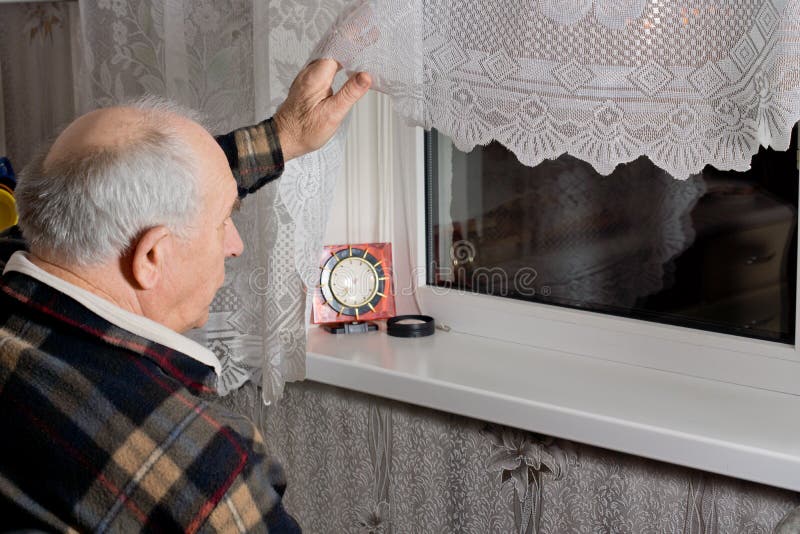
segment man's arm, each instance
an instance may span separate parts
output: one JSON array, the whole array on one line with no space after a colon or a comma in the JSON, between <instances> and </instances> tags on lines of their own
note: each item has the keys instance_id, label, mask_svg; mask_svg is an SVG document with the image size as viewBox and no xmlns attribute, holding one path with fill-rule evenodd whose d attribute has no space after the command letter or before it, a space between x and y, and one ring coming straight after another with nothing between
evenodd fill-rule
<instances>
[{"instance_id":1,"label":"man's arm","mask_svg":"<svg viewBox=\"0 0 800 534\"><path fill-rule=\"evenodd\" d=\"M282 499L285 483L276 489L274 481L275 471L281 469L275 462L268 468L261 466L247 469L245 474L239 476L211 512L208 518L198 532L202 534L206 532L268 532L272 534L300 534L302 530L296 520L284 508ZM268 480L257 480L265 477Z\"/></svg>"},{"instance_id":2,"label":"man's arm","mask_svg":"<svg viewBox=\"0 0 800 534\"><path fill-rule=\"evenodd\" d=\"M247 459L246 463L210 512L198 531L201 534L208 532L268 532L272 534L301 534L301 529L297 522L285 509L282 500L287 485L283 467L268 455L262 436L253 423L240 415L219 413L214 416L226 424L226 428L233 432L237 440L241 440L242 447L247 450Z\"/></svg>"},{"instance_id":3,"label":"man's arm","mask_svg":"<svg viewBox=\"0 0 800 534\"><path fill-rule=\"evenodd\" d=\"M329 59L321 59L311 63L300 72L292 84L286 99L273 117L258 124L242 128L215 138L225 153L239 188L239 198L256 191L282 174L285 162L320 148L332 137L351 108L369 90L371 79L368 74L362 72L352 75L337 93L332 92L333 79L340 67L336 61Z\"/></svg>"},{"instance_id":4,"label":"man's arm","mask_svg":"<svg viewBox=\"0 0 800 534\"><path fill-rule=\"evenodd\" d=\"M275 125L274 117L255 125L245 127L215 138L224 152L237 183L240 198L244 198L247 194L252 193L281 175L284 168L284 158Z\"/></svg>"}]
</instances>

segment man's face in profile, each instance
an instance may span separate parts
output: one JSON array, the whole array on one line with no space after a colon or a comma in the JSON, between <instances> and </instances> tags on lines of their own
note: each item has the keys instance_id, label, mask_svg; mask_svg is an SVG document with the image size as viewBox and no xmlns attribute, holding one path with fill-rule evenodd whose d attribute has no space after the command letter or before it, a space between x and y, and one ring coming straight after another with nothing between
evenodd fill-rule
<instances>
[{"instance_id":1,"label":"man's face in profile","mask_svg":"<svg viewBox=\"0 0 800 534\"><path fill-rule=\"evenodd\" d=\"M163 285L165 305L171 307L171 327L180 332L204 325L208 321L209 307L216 293L225 281L225 258L240 255L244 247L240 236L231 218L231 214L239 205L237 185L224 154L213 138L199 125L184 120L189 142L198 157L199 211L196 215L189 237L185 239L173 236L171 256L166 263Z\"/></svg>"}]
</instances>

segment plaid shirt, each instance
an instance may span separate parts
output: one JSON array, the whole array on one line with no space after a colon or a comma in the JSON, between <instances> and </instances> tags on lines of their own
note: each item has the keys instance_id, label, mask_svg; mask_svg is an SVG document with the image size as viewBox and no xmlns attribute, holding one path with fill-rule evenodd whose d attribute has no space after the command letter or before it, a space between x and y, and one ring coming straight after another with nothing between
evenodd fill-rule
<instances>
[{"instance_id":1,"label":"plaid shirt","mask_svg":"<svg viewBox=\"0 0 800 534\"><path fill-rule=\"evenodd\" d=\"M92 531L299 532L299 527L280 505L285 483L281 467L267 458L261 436L248 419L215 404L214 370L185 355L113 325L68 296L22 273L10 272L0 281L0 426L5 436L0 442L0 522L4 530ZM244 196L280 175L284 163L271 121L219 137ZM4 253L19 247L11 243Z\"/></svg>"}]
</instances>

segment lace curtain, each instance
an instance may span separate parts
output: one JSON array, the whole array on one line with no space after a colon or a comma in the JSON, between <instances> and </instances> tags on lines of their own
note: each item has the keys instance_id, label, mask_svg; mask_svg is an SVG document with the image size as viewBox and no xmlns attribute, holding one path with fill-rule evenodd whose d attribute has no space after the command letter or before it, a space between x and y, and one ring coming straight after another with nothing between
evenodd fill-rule
<instances>
[{"instance_id":1,"label":"lace curtain","mask_svg":"<svg viewBox=\"0 0 800 534\"><path fill-rule=\"evenodd\" d=\"M685 3L666 0L528 0L453 2L446 0L414 0L407 2L360 0L348 9L315 53L337 58L351 70L368 70L377 79L377 87L393 96L396 109L412 124L436 128L451 137L461 151L498 139L529 167L566 152L591 164L600 174L608 174L618 165L644 155L676 178L684 179L710 163L720 169L746 170L759 145L787 150L793 125L800 117L800 3L796 0L691 0Z\"/></svg>"},{"instance_id":2,"label":"lace curtain","mask_svg":"<svg viewBox=\"0 0 800 534\"><path fill-rule=\"evenodd\" d=\"M515 0L510 2L426 0L391 2L384 0L274 0L267 3L250 0L139 0L80 1L82 66L79 75L84 110L114 103L146 92L164 95L207 113L218 133L268 117L285 95L292 79L309 57L331 56L350 69L372 72L378 89L391 95L395 108L410 124L439 128L463 151L496 138L530 166L566 152L585 160L603 174L644 154L676 178L685 178L711 163L721 169L745 170L760 144L786 150L792 127L800 115L800 64L796 42L800 33L800 0L725 0L678 3L665 0L620 0L596 5L592 0ZM209 345L224 362L219 391L224 394L252 379L262 385L265 403L280 397L285 381L304 378L308 288L316 285L316 261L343 152L341 134L321 151L289 164L283 177L249 200L237 220L247 247L245 255L230 262L226 283L214 301L208 326L193 336ZM678 222L692 200L673 211Z\"/></svg>"}]
</instances>

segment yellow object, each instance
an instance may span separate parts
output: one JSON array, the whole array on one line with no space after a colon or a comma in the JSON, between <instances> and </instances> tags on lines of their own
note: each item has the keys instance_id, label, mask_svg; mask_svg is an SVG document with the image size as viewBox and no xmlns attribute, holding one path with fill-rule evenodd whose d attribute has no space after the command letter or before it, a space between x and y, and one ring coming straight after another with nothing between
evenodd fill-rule
<instances>
[{"instance_id":1,"label":"yellow object","mask_svg":"<svg viewBox=\"0 0 800 534\"><path fill-rule=\"evenodd\" d=\"M13 196L5 187L0 187L0 231L2 231L17 224L18 219L17 214L15 201Z\"/></svg>"}]
</instances>

